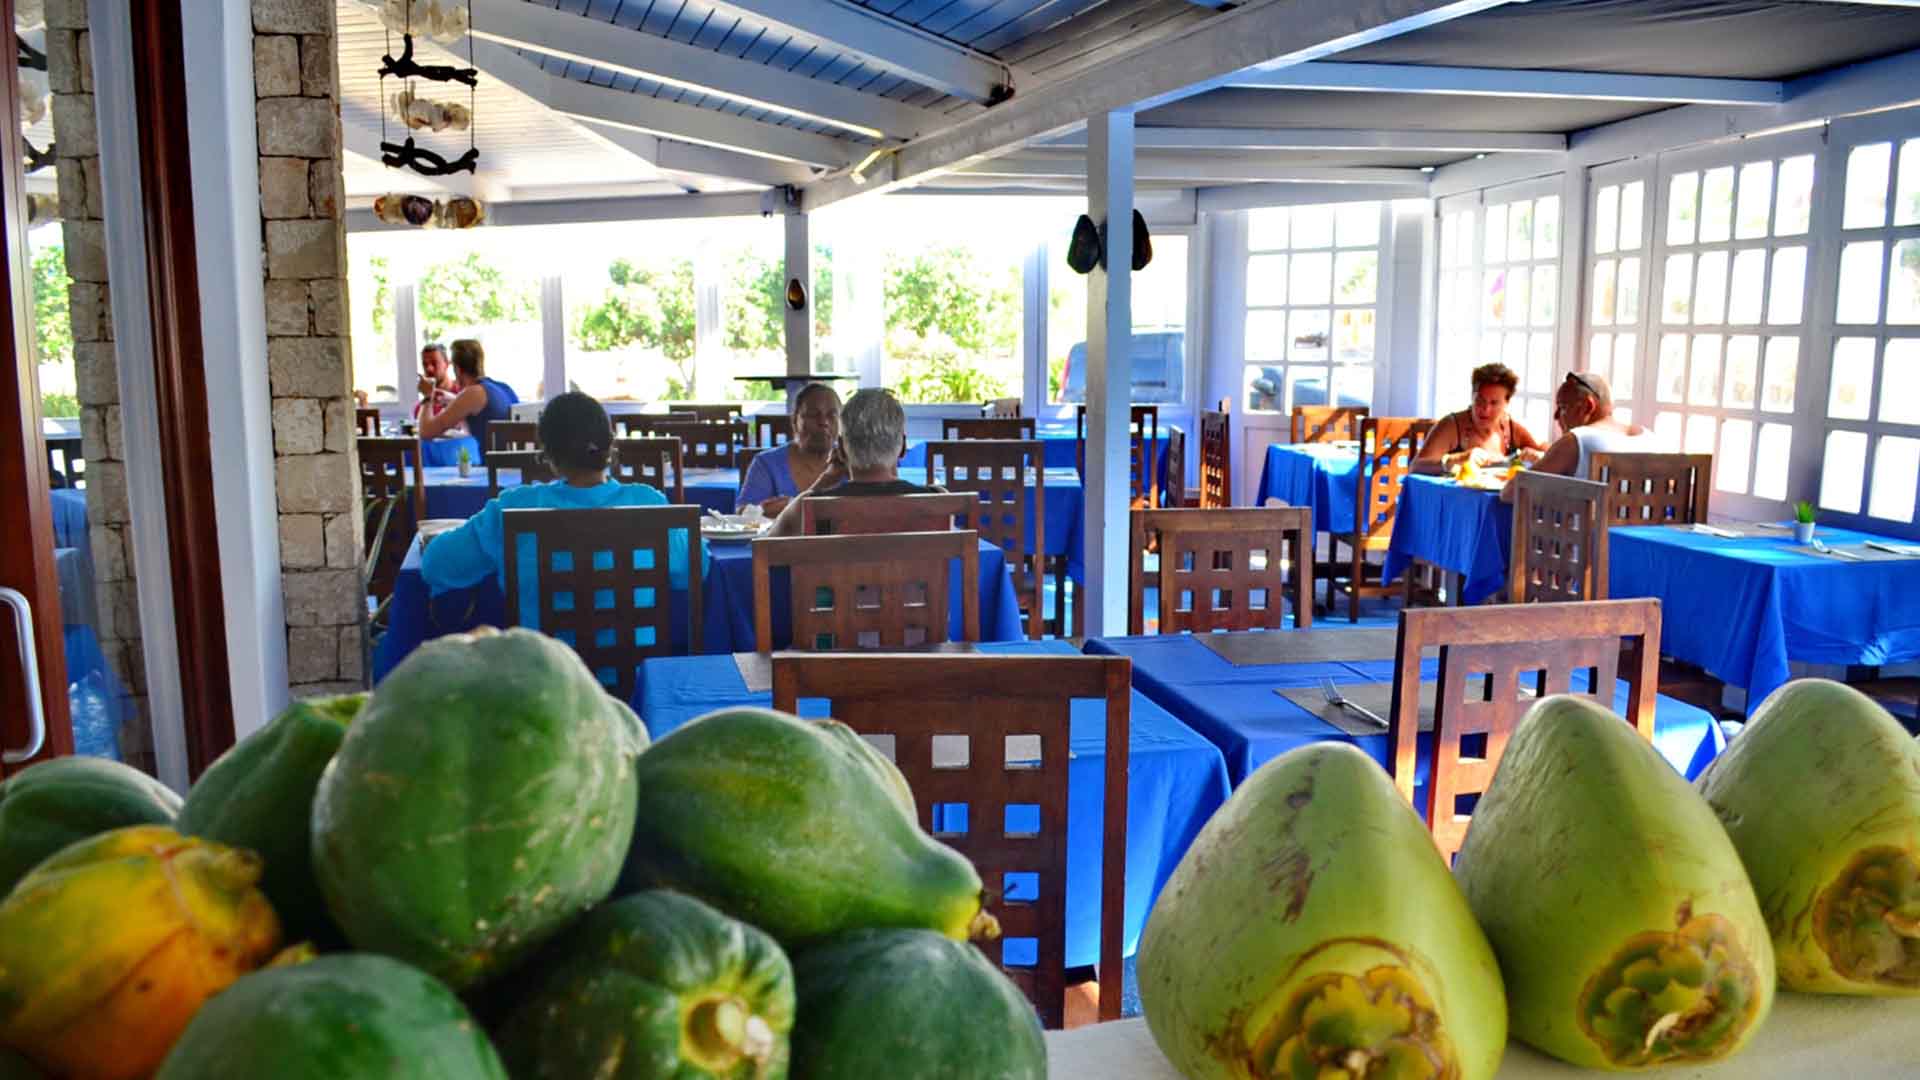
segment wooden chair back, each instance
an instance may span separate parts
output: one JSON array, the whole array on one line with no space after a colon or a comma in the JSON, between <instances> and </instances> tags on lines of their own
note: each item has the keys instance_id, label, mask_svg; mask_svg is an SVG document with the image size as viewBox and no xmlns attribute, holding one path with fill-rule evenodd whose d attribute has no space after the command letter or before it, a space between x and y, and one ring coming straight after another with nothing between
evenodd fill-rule
<instances>
[{"instance_id":1,"label":"wooden chair back","mask_svg":"<svg viewBox=\"0 0 1920 1080\"><path fill-rule=\"evenodd\" d=\"M784 413L763 413L755 415L752 419L752 446L759 448L771 448L791 442L793 437L792 418Z\"/></svg>"},{"instance_id":2,"label":"wooden chair back","mask_svg":"<svg viewBox=\"0 0 1920 1080\"><path fill-rule=\"evenodd\" d=\"M368 593L378 599L390 594L399 569L425 515L423 454L416 438L357 437L356 446L359 461L364 528L363 542L364 576Z\"/></svg>"},{"instance_id":3,"label":"wooden chair back","mask_svg":"<svg viewBox=\"0 0 1920 1080\"><path fill-rule=\"evenodd\" d=\"M1439 667L1426 807L1421 807L1439 849L1450 860L1464 839L1471 816L1459 809L1461 799L1486 791L1510 736L1533 702L1521 696L1523 683L1535 695L1570 693L1572 672L1585 669L1590 678L1588 697L1612 711L1617 679L1627 682L1627 722L1651 742L1657 692L1660 607L1656 599L1410 609L1401 611L1389 726L1389 770L1400 793L1413 804L1421 703L1419 688L1422 650L1438 648ZM1635 658L1623 666L1623 655Z\"/></svg>"},{"instance_id":4,"label":"wooden chair back","mask_svg":"<svg viewBox=\"0 0 1920 1080\"><path fill-rule=\"evenodd\" d=\"M1106 705L1100 893L1099 1020L1120 1016L1130 728L1130 662L1120 657L969 655L806 656L786 654L772 660L773 707L792 712L802 698L827 698L831 713L891 757L909 784L921 827L971 860L986 884L985 912L1000 922L1000 938L980 946L1027 995L1048 1028L1062 1028L1065 1016L1068 797L1072 702L1096 698ZM1038 961L1031 966L1005 965L1003 947L1031 942Z\"/></svg>"},{"instance_id":5,"label":"wooden chair back","mask_svg":"<svg viewBox=\"0 0 1920 1080\"><path fill-rule=\"evenodd\" d=\"M521 484L543 483L557 479L556 474L542 452L530 450L499 450L487 454L485 464L487 469L489 498L497 497L501 489L500 476L501 471L519 471Z\"/></svg>"},{"instance_id":6,"label":"wooden chair back","mask_svg":"<svg viewBox=\"0 0 1920 1080\"><path fill-rule=\"evenodd\" d=\"M676 531L684 537L688 582L685 642L697 643L702 622L702 561L700 557L700 508L692 506L616 507L579 509L517 509L502 513L508 624L533 627L572 646L607 690L623 701L631 700L639 667L646 658L675 653L670 572L672 539ZM532 613L523 608L522 556L531 551L538 605Z\"/></svg>"},{"instance_id":7,"label":"wooden chair back","mask_svg":"<svg viewBox=\"0 0 1920 1080\"><path fill-rule=\"evenodd\" d=\"M1233 502L1231 473L1230 416L1227 399L1222 399L1219 410L1203 410L1199 417L1199 459L1198 468L1199 504L1201 508L1216 509L1231 507Z\"/></svg>"},{"instance_id":8,"label":"wooden chair back","mask_svg":"<svg viewBox=\"0 0 1920 1080\"><path fill-rule=\"evenodd\" d=\"M802 535L865 535L906 532L935 532L955 528L955 516L966 512L977 501L966 492L880 496L816 496L802 499Z\"/></svg>"},{"instance_id":9,"label":"wooden chair back","mask_svg":"<svg viewBox=\"0 0 1920 1080\"><path fill-rule=\"evenodd\" d=\"M1169 425L1163 455L1163 470L1166 478L1163 487L1163 502L1165 506L1177 508L1192 505L1197 507L1197 502L1190 503L1185 481L1186 444L1184 431L1180 427Z\"/></svg>"},{"instance_id":10,"label":"wooden chair back","mask_svg":"<svg viewBox=\"0 0 1920 1080\"><path fill-rule=\"evenodd\" d=\"M1361 438L1361 425L1368 418L1370 410L1366 407L1297 405L1292 409L1290 437L1294 444L1352 441Z\"/></svg>"},{"instance_id":11,"label":"wooden chair back","mask_svg":"<svg viewBox=\"0 0 1920 1080\"><path fill-rule=\"evenodd\" d=\"M1149 505L1158 505L1160 477L1157 467L1157 448L1159 440L1158 405L1131 405L1129 420L1130 454L1130 498L1134 500L1145 499ZM1086 405L1076 405L1077 463L1080 471L1084 476L1085 468L1087 433Z\"/></svg>"},{"instance_id":12,"label":"wooden chair back","mask_svg":"<svg viewBox=\"0 0 1920 1080\"><path fill-rule=\"evenodd\" d=\"M1509 599L1515 603L1597 600L1608 598L1608 489L1603 483L1523 470L1516 477L1512 524L1512 542L1508 581Z\"/></svg>"},{"instance_id":13,"label":"wooden chair back","mask_svg":"<svg viewBox=\"0 0 1920 1080\"><path fill-rule=\"evenodd\" d=\"M487 425L488 445L482 449L489 455L497 451L536 451L540 449L536 421L495 420Z\"/></svg>"},{"instance_id":14,"label":"wooden chair back","mask_svg":"<svg viewBox=\"0 0 1920 1080\"><path fill-rule=\"evenodd\" d=\"M791 579L792 648L801 651L894 651L941 644L950 640L950 559L962 560L963 641L979 641L978 536L972 530L871 535L764 538L752 543L756 645L761 652L772 651L771 570L785 566Z\"/></svg>"},{"instance_id":15,"label":"wooden chair back","mask_svg":"<svg viewBox=\"0 0 1920 1080\"><path fill-rule=\"evenodd\" d=\"M380 437L381 414L379 408L355 407L355 419L357 434L363 437Z\"/></svg>"},{"instance_id":16,"label":"wooden chair back","mask_svg":"<svg viewBox=\"0 0 1920 1080\"><path fill-rule=\"evenodd\" d=\"M645 483L662 492L672 504L686 504L682 451L678 439L670 437L656 438L621 438L613 441L614 454L609 471L612 479L622 483Z\"/></svg>"},{"instance_id":17,"label":"wooden chair back","mask_svg":"<svg viewBox=\"0 0 1920 1080\"><path fill-rule=\"evenodd\" d=\"M927 484L934 484L936 475L949 491L971 493L976 497L959 521L959 528L970 528L1003 551L1026 619L1030 639L1039 640L1044 636L1045 532L1045 455L1042 441L1031 439L971 439L929 442L926 447Z\"/></svg>"},{"instance_id":18,"label":"wooden chair back","mask_svg":"<svg viewBox=\"0 0 1920 1080\"><path fill-rule=\"evenodd\" d=\"M735 464L741 483L743 484L754 461L767 447L753 446L755 447L743 447L736 450L735 457Z\"/></svg>"},{"instance_id":19,"label":"wooden chair back","mask_svg":"<svg viewBox=\"0 0 1920 1080\"><path fill-rule=\"evenodd\" d=\"M744 419L738 417L728 420L708 420L684 419L680 414L668 417L633 417L632 427L645 437L677 437L682 445L682 462L686 469L729 469L735 466L737 449L747 443L747 426Z\"/></svg>"},{"instance_id":20,"label":"wooden chair back","mask_svg":"<svg viewBox=\"0 0 1920 1080\"><path fill-rule=\"evenodd\" d=\"M1034 418L1008 417L1004 418L947 418L942 421L942 440L1030 440L1036 438L1036 422Z\"/></svg>"},{"instance_id":21,"label":"wooden chair back","mask_svg":"<svg viewBox=\"0 0 1920 1080\"><path fill-rule=\"evenodd\" d=\"M1003 397L990 400L982 404L980 414L982 418L1019 418L1022 414L1022 405L1020 397Z\"/></svg>"},{"instance_id":22,"label":"wooden chair back","mask_svg":"<svg viewBox=\"0 0 1920 1080\"><path fill-rule=\"evenodd\" d=\"M1692 524L1707 522L1711 490L1712 454L1634 453L1595 453L1590 458L1588 478L1606 485L1609 497L1609 521L1612 526L1635 525Z\"/></svg>"},{"instance_id":23,"label":"wooden chair back","mask_svg":"<svg viewBox=\"0 0 1920 1080\"><path fill-rule=\"evenodd\" d=\"M1158 589L1158 634L1220 630L1275 629L1283 627L1284 596L1292 602L1295 629L1310 628L1313 615L1313 528L1310 508L1263 507L1218 509L1182 508L1132 511L1129 565L1129 634L1145 634L1145 592L1149 586ZM1157 553L1157 570L1147 569L1148 553Z\"/></svg>"},{"instance_id":24,"label":"wooden chair back","mask_svg":"<svg viewBox=\"0 0 1920 1080\"><path fill-rule=\"evenodd\" d=\"M1414 456L1434 426L1434 420L1393 417L1369 417L1362 422L1360 429L1360 468L1356 470L1355 543L1373 550L1383 550L1390 539L1400 491L1411 469Z\"/></svg>"},{"instance_id":25,"label":"wooden chair back","mask_svg":"<svg viewBox=\"0 0 1920 1080\"><path fill-rule=\"evenodd\" d=\"M689 416L701 422L724 422L744 415L744 403L699 404L687 403L677 403L667 405L669 416Z\"/></svg>"}]
</instances>

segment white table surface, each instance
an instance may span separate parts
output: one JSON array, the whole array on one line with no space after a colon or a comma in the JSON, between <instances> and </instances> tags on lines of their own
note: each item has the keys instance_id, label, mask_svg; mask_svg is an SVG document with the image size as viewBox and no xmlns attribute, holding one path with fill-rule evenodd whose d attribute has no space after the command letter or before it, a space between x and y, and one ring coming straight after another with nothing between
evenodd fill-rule
<instances>
[{"instance_id":1,"label":"white table surface","mask_svg":"<svg viewBox=\"0 0 1920 1080\"><path fill-rule=\"evenodd\" d=\"M1868 1080L1920 1077L1920 999L1875 999L1802 995L1783 992L1777 996L1772 1013L1753 1042L1733 1058L1707 1066L1668 1066L1644 1072L1647 1076L1680 1080ZM1133 1019L1046 1034L1050 1080L1182 1080L1155 1045L1143 1019ZM1500 1080L1537 1080L1614 1075L1570 1066L1513 1042L1497 1075Z\"/></svg>"}]
</instances>

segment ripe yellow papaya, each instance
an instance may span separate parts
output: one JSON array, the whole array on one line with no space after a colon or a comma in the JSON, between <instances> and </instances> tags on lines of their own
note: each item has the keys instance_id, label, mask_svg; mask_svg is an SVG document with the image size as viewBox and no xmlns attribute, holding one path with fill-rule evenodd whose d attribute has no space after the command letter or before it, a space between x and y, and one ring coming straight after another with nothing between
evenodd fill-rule
<instances>
[{"instance_id":1,"label":"ripe yellow papaya","mask_svg":"<svg viewBox=\"0 0 1920 1080\"><path fill-rule=\"evenodd\" d=\"M1808 678L1782 686L1755 710L1745 727L1697 783L1739 851L1771 932L1781 986L1798 991L1892 996L1920 994L1920 746L1884 708L1850 686Z\"/></svg>"},{"instance_id":2,"label":"ripe yellow papaya","mask_svg":"<svg viewBox=\"0 0 1920 1080\"><path fill-rule=\"evenodd\" d=\"M132 826L81 840L40 863L0 905L0 1043L21 1052L49 1071L70 1080L132 1080L152 1073L202 1002L271 957L279 940L279 922L257 886L263 867L254 853L181 835L163 826Z\"/></svg>"}]
</instances>

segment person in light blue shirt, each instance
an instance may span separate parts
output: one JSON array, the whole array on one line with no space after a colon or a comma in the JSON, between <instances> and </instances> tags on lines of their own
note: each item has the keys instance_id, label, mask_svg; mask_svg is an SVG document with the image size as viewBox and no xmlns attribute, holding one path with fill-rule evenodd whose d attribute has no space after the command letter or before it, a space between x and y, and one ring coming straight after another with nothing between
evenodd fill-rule
<instances>
[{"instance_id":1,"label":"person in light blue shirt","mask_svg":"<svg viewBox=\"0 0 1920 1080\"><path fill-rule=\"evenodd\" d=\"M769 518L776 517L794 495L811 487L827 469L840 428L841 398L832 388L822 383L809 383L796 394L792 412L793 438L788 444L759 453L743 477L736 499L736 511L743 511L748 505L759 504Z\"/></svg>"},{"instance_id":2,"label":"person in light blue shirt","mask_svg":"<svg viewBox=\"0 0 1920 1080\"><path fill-rule=\"evenodd\" d=\"M502 511L512 509L551 508L586 508L668 505L667 496L647 484L614 482L606 475L612 459L613 433L607 413L597 400L583 393L567 392L547 403L539 419L538 434L542 452L561 478L552 482L505 488L465 524L434 539L422 554L422 575L433 594L474 585L492 576L504 586L504 541ZM673 588L687 588L688 537L676 532L669 541L669 571ZM534 579L531 552L523 552L524 581ZM701 550L703 569L711 562L703 540Z\"/></svg>"}]
</instances>

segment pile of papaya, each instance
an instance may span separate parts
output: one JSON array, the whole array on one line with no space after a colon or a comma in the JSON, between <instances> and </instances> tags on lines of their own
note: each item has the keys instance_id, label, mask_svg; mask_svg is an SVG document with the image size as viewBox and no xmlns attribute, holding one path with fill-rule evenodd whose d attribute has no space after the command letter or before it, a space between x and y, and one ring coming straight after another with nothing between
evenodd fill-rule
<instances>
[{"instance_id":1,"label":"pile of papaya","mask_svg":"<svg viewBox=\"0 0 1920 1080\"><path fill-rule=\"evenodd\" d=\"M211 764L183 799L136 771L112 762L65 758L32 766L0 786L0 1077L100 1080L251 1078L664 1078L741 1080L1046 1076L1040 1024L1020 991L970 942L997 935L975 867L921 829L912 794L894 764L844 725L747 708L709 714L656 743L567 646L533 632L482 630L425 644L369 693L296 703Z\"/></svg>"},{"instance_id":2,"label":"pile of papaya","mask_svg":"<svg viewBox=\"0 0 1920 1080\"><path fill-rule=\"evenodd\" d=\"M1138 955L1143 1010L1155 1042L1187 1080L1404 1080L1486 1080L1497 1072L1509 1036L1574 1065L1605 1072L1706 1064L1737 1054L1763 1025L1777 991L1886 996L1920 995L1920 745L1880 705L1841 683L1813 679L1791 682L1766 699L1696 784L1689 786L1631 726L1587 697L1548 696L1513 731L1450 868L1382 768L1349 744L1314 744L1278 757L1250 776L1194 840L1150 913Z\"/></svg>"}]
</instances>

